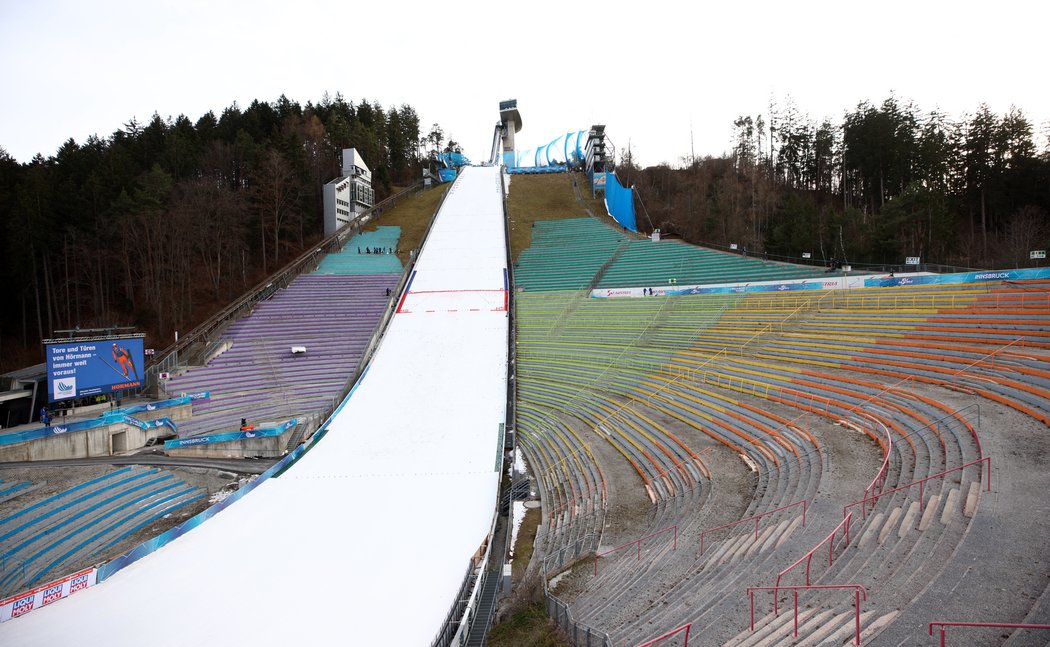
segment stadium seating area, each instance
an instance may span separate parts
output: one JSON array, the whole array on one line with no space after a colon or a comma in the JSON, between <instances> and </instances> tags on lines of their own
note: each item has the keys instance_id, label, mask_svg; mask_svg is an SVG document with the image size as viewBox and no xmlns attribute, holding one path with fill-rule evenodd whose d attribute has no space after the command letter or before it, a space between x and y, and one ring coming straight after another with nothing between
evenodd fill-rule
<instances>
[{"instance_id":1,"label":"stadium seating area","mask_svg":"<svg viewBox=\"0 0 1050 647\"><path fill-rule=\"evenodd\" d=\"M826 273L821 267L793 265L697 247L677 240L654 241L633 238L598 220L591 218L536 221L531 246L521 253L516 271L516 285L528 291L567 290L605 288L649 287L666 285L672 280L679 285L692 285L737 282L754 282L822 277Z\"/></svg>"},{"instance_id":2,"label":"stadium seating area","mask_svg":"<svg viewBox=\"0 0 1050 647\"><path fill-rule=\"evenodd\" d=\"M40 488L45 483L36 483L29 481L0 481L0 503L11 500Z\"/></svg>"},{"instance_id":3,"label":"stadium seating area","mask_svg":"<svg viewBox=\"0 0 1050 647\"><path fill-rule=\"evenodd\" d=\"M75 564L97 557L100 562L108 549L156 520L206 496L205 489L191 487L165 470L134 466L116 470L53 495L0 519L0 599L71 571Z\"/></svg>"},{"instance_id":4,"label":"stadium seating area","mask_svg":"<svg viewBox=\"0 0 1050 647\"><path fill-rule=\"evenodd\" d=\"M403 269L395 253L400 236L400 227L392 226L382 226L373 231L359 233L350 240L339 253L330 254L322 260L315 273L321 274L400 274Z\"/></svg>"},{"instance_id":5,"label":"stadium seating area","mask_svg":"<svg viewBox=\"0 0 1050 647\"><path fill-rule=\"evenodd\" d=\"M220 351L204 367L192 369L167 381L166 390L173 394L209 391L212 398L194 404L193 418L179 425L180 436L237 429L242 417L254 424L321 413L336 403L358 364L397 287L402 268L395 253L357 253L358 248L395 250L399 233L398 227L383 227L375 232L366 232L353 237L340 253L327 256L315 273L299 276L287 289L281 290L255 308L251 315L231 325L217 345ZM306 352L293 352L291 347L304 347Z\"/></svg>"},{"instance_id":6,"label":"stadium seating area","mask_svg":"<svg viewBox=\"0 0 1050 647\"><path fill-rule=\"evenodd\" d=\"M931 583L971 548L962 539L992 526L977 507L993 458L979 420L982 398L1050 425L1050 384L1045 352L1050 338L1050 283L973 284L834 292L588 299L583 288L664 284L670 272L681 284L808 277L815 268L790 268L667 242L629 241L599 222L572 221L536 222L533 247L522 253L516 280L527 291L518 297L518 434L540 486L544 517L536 543L543 573L552 575L579 557L598 553L598 565L575 568L576 583L561 592L576 622L608 632L615 644L638 644L689 622L704 644L767 645L790 641L792 615L770 613L769 592L759 596L756 631L749 630L747 586L862 584L869 595L860 612L865 642L878 634L917 641L928 611L910 602L923 596L946 603ZM609 514L609 461L597 450L606 443L629 465L653 507L639 531L639 548L603 555L624 537L603 537ZM854 637L853 593L832 589L804 591L797 644L842 644ZM708 534L703 531L730 522L707 504L719 481L712 476L712 460L733 460L736 455L753 471L754 487L739 524ZM870 438L871 456L855 492L828 478L829 467L841 459L827 448L828 435L859 432ZM1003 553L1025 549L1017 536L1010 545L981 558L986 572L1010 571ZM1028 606L1008 621L1047 615L1026 597ZM800 501L808 501L808 523L797 513ZM701 555L695 549L702 535L709 544ZM1031 599L1046 599L1045 581ZM790 604L790 592L780 591L781 605Z\"/></svg>"}]
</instances>

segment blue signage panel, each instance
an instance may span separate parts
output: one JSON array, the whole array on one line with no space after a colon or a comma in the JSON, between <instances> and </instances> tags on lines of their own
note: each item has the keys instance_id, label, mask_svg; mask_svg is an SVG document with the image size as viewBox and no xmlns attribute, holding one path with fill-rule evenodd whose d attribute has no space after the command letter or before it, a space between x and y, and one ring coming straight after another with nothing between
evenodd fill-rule
<instances>
[{"instance_id":1,"label":"blue signage panel","mask_svg":"<svg viewBox=\"0 0 1050 647\"><path fill-rule=\"evenodd\" d=\"M86 341L76 340L46 344L46 357L49 399L53 402L129 389L136 389L143 386L145 366L144 357L144 340L140 337Z\"/></svg>"}]
</instances>

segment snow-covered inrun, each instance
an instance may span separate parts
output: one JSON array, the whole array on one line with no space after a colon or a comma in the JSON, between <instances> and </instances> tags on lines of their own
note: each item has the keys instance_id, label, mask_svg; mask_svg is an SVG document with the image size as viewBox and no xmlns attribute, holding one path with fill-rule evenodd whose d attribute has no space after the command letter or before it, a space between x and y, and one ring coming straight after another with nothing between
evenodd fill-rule
<instances>
[{"instance_id":1,"label":"snow-covered inrun","mask_svg":"<svg viewBox=\"0 0 1050 647\"><path fill-rule=\"evenodd\" d=\"M505 421L508 329L505 236L500 168L464 168L446 197L420 255L408 288L365 375L328 427L326 435L281 477L270 479L204 524L94 587L0 625L0 644L22 646L69 643L96 645L430 645L456 599L472 556L486 540L494 519L502 462L500 424Z\"/></svg>"}]
</instances>

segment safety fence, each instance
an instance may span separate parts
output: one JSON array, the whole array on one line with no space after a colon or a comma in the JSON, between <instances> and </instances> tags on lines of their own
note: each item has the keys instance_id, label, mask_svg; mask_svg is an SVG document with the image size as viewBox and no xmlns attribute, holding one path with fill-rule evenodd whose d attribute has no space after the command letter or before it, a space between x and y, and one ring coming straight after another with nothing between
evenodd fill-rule
<instances>
[{"instance_id":1,"label":"safety fence","mask_svg":"<svg viewBox=\"0 0 1050 647\"><path fill-rule=\"evenodd\" d=\"M546 590L545 602L548 615L565 634L573 647L613 647L612 640L607 633L574 620L568 605L553 596L550 592Z\"/></svg>"}]
</instances>

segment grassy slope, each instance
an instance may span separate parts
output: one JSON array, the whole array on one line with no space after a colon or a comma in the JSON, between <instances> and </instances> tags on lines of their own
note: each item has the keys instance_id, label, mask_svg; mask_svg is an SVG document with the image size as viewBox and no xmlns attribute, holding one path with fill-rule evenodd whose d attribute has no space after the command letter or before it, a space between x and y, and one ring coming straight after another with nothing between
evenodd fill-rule
<instances>
[{"instance_id":1,"label":"grassy slope","mask_svg":"<svg viewBox=\"0 0 1050 647\"><path fill-rule=\"evenodd\" d=\"M408 263L410 251L418 249L441 199L450 185L439 185L412 195L386 211L378 218L365 227L365 231L373 231L379 226L401 226L401 237L399 241L399 257L403 265Z\"/></svg>"},{"instance_id":2,"label":"grassy slope","mask_svg":"<svg viewBox=\"0 0 1050 647\"><path fill-rule=\"evenodd\" d=\"M519 254L530 245L532 223L539 220L586 217L588 212L576 201L570 180L568 175L559 173L546 175L514 175L511 180L508 201L512 262L516 262Z\"/></svg>"}]
</instances>

